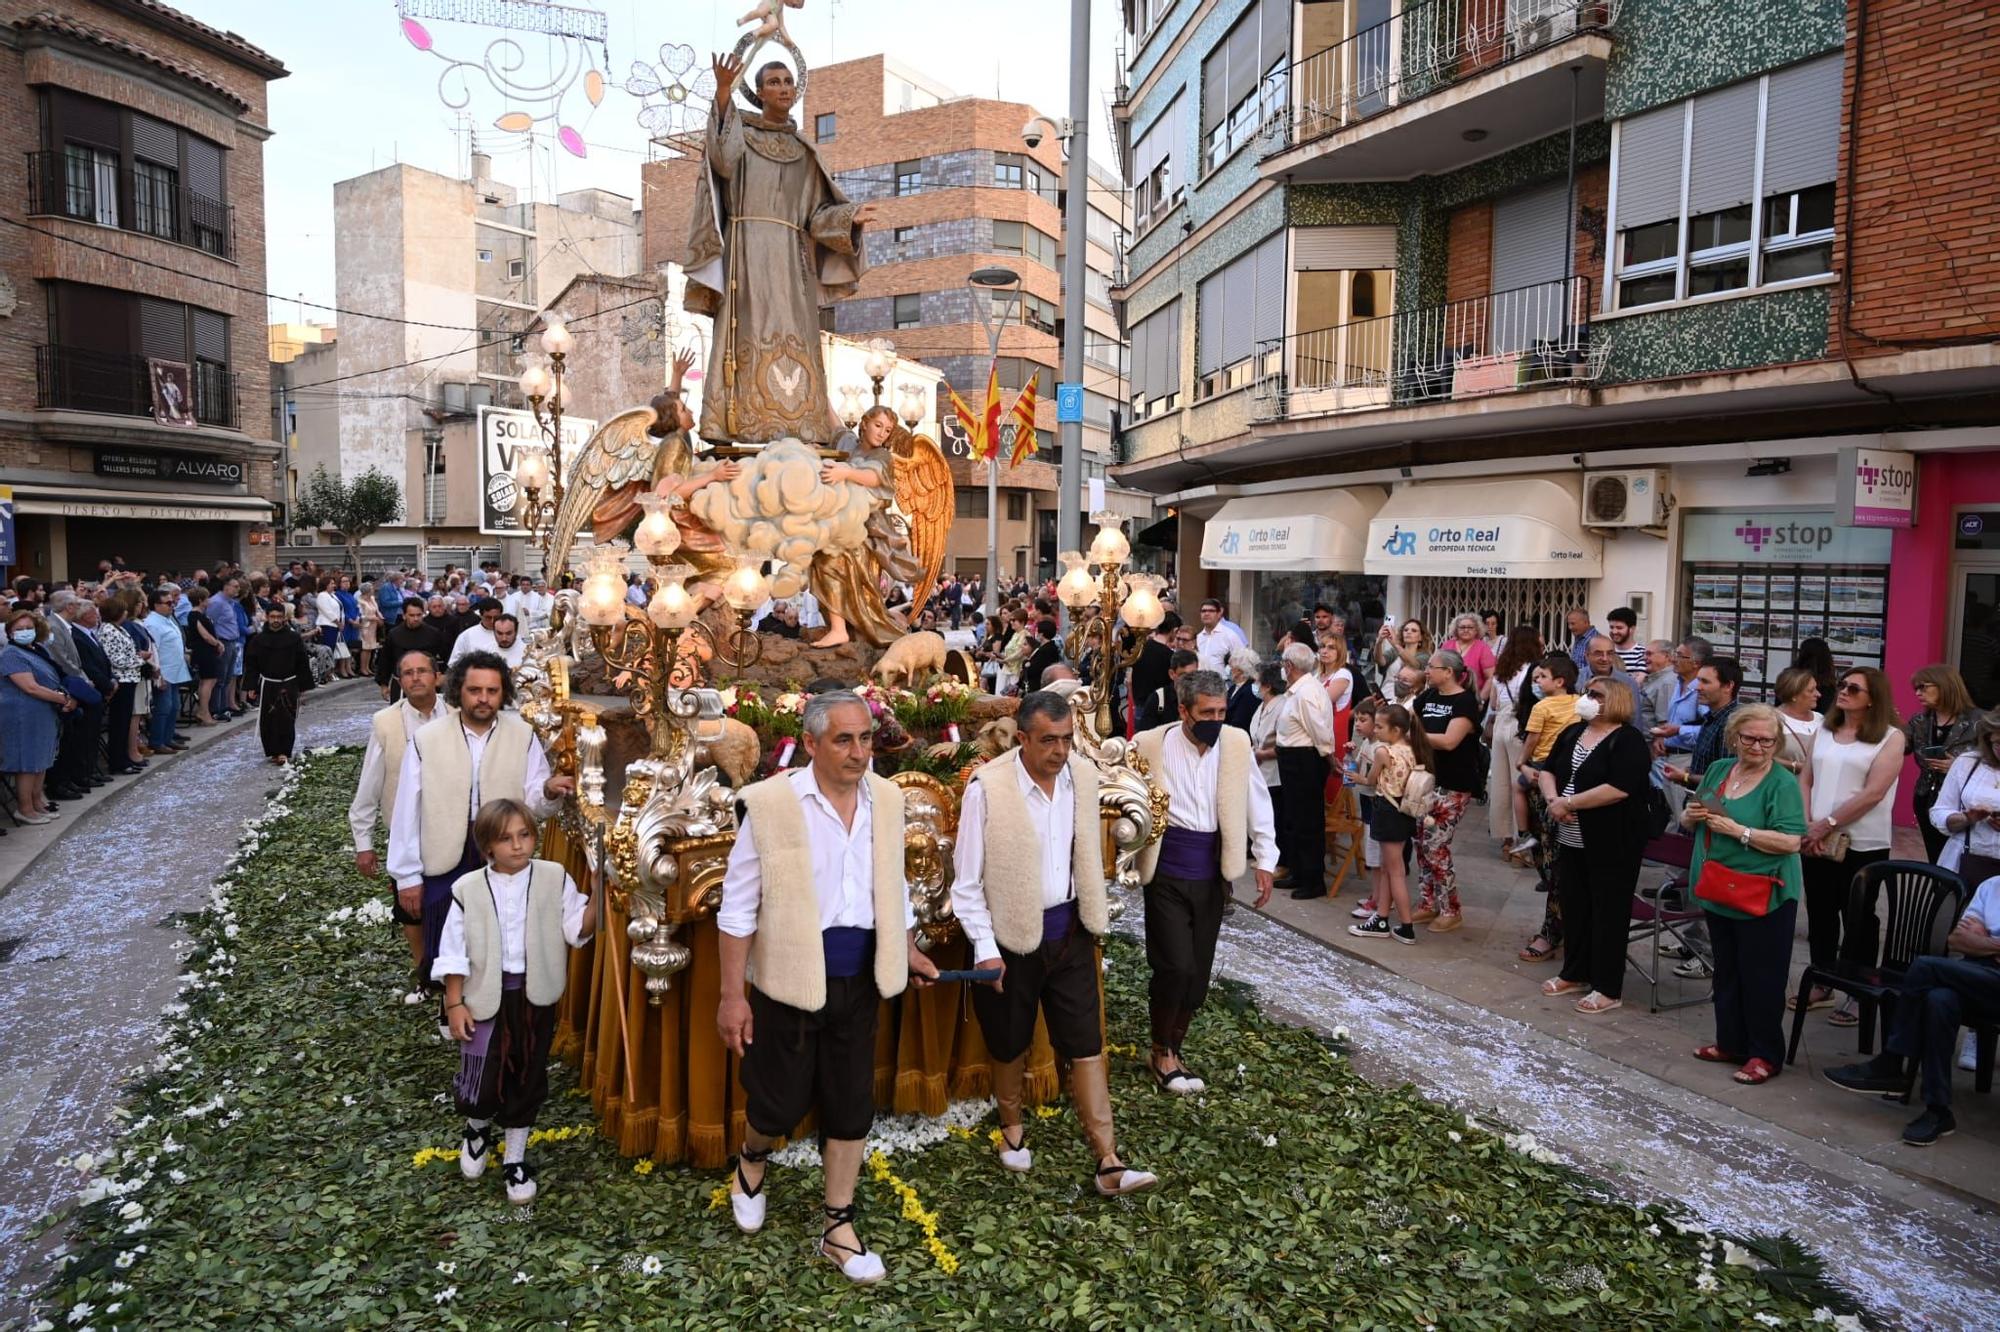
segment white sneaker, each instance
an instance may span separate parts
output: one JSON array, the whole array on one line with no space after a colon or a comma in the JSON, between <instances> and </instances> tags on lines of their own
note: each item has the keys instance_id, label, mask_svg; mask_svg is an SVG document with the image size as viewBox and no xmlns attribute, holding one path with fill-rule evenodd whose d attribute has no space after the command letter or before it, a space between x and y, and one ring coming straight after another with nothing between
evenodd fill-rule
<instances>
[{"instance_id":1,"label":"white sneaker","mask_svg":"<svg viewBox=\"0 0 2000 1332\"><path fill-rule=\"evenodd\" d=\"M468 1122L463 1131L460 1156L461 1174L468 1180L481 1178L490 1158L490 1152L497 1139L490 1124L476 1128Z\"/></svg>"},{"instance_id":2,"label":"white sneaker","mask_svg":"<svg viewBox=\"0 0 2000 1332\"><path fill-rule=\"evenodd\" d=\"M518 1206L532 1202L537 1195L538 1190L534 1175L534 1168L525 1162L504 1163L503 1168L507 1198L510 1203Z\"/></svg>"},{"instance_id":3,"label":"white sneaker","mask_svg":"<svg viewBox=\"0 0 2000 1332\"><path fill-rule=\"evenodd\" d=\"M1963 1034L1962 1043L1957 1062L1958 1068L1968 1071L1977 1071L1977 1038L1975 1033L1968 1031Z\"/></svg>"},{"instance_id":4,"label":"white sneaker","mask_svg":"<svg viewBox=\"0 0 2000 1332\"><path fill-rule=\"evenodd\" d=\"M736 1187L731 1189L728 1194L734 1221L744 1234L755 1234L764 1226L767 1210L767 1199L763 1189L768 1180L768 1166L754 1193L749 1191L741 1170L741 1158L734 1168Z\"/></svg>"},{"instance_id":5,"label":"white sneaker","mask_svg":"<svg viewBox=\"0 0 2000 1332\"><path fill-rule=\"evenodd\" d=\"M1001 1165L1008 1170L1023 1173L1028 1172L1032 1166L1032 1154L1025 1144L1025 1134L1023 1130L1021 1141L1021 1146L1017 1148L1006 1147L1006 1130L1002 1128L1002 1135L998 1148L998 1157Z\"/></svg>"}]
</instances>

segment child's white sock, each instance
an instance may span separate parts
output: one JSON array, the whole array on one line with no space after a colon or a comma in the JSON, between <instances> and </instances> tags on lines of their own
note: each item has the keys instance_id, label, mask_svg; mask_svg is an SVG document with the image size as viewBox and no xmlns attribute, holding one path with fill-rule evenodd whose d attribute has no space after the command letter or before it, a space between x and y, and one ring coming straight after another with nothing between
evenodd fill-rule
<instances>
[{"instance_id":1,"label":"child's white sock","mask_svg":"<svg viewBox=\"0 0 2000 1332\"><path fill-rule=\"evenodd\" d=\"M523 1161L525 1157L525 1150L530 1131L529 1127L514 1127L505 1129L503 1163L511 1164Z\"/></svg>"},{"instance_id":2,"label":"child's white sock","mask_svg":"<svg viewBox=\"0 0 2000 1332\"><path fill-rule=\"evenodd\" d=\"M467 1127L475 1131L482 1130L489 1126L490 1120L473 1118L468 1117L466 1121Z\"/></svg>"}]
</instances>

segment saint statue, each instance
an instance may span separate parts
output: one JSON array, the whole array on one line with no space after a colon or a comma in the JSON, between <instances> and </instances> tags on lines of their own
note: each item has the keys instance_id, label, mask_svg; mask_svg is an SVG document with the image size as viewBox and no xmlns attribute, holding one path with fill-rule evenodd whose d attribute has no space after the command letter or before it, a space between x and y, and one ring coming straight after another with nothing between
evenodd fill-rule
<instances>
[{"instance_id":1,"label":"saint statue","mask_svg":"<svg viewBox=\"0 0 2000 1332\"><path fill-rule=\"evenodd\" d=\"M731 97L745 66L740 55L714 59L716 91L706 137L707 190L698 193L691 218L686 309L715 317L699 432L709 441L760 444L791 437L821 448L834 445L841 428L832 410L820 335L819 309L853 293L863 268L861 236L874 206L847 201L791 118L798 88L792 70L776 60L759 67L749 98L759 110L749 114Z\"/></svg>"}]
</instances>

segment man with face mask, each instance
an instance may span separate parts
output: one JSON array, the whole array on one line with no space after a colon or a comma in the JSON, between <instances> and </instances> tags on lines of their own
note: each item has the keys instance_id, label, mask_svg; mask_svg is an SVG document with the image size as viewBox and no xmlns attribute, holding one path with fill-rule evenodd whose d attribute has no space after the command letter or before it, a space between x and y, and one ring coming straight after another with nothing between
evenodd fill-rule
<instances>
[{"instance_id":1,"label":"man with face mask","mask_svg":"<svg viewBox=\"0 0 2000 1332\"><path fill-rule=\"evenodd\" d=\"M244 676L247 700L259 708L259 734L265 755L276 765L288 763L296 742L296 722L300 693L313 687L311 657L303 640L291 629L283 606L266 611L262 632L252 635L244 653Z\"/></svg>"},{"instance_id":2,"label":"man with face mask","mask_svg":"<svg viewBox=\"0 0 2000 1332\"><path fill-rule=\"evenodd\" d=\"M1207 995L1222 915L1232 882L1254 866L1258 908L1269 902L1278 857L1270 793L1245 733L1225 726L1227 686L1218 674L1194 669L1176 682L1182 720L1139 735L1136 748L1170 798L1166 835L1141 855L1139 869L1144 895L1152 1038L1150 1068L1161 1089L1185 1096L1206 1090L1206 1083L1186 1068L1180 1050L1191 1020Z\"/></svg>"}]
</instances>

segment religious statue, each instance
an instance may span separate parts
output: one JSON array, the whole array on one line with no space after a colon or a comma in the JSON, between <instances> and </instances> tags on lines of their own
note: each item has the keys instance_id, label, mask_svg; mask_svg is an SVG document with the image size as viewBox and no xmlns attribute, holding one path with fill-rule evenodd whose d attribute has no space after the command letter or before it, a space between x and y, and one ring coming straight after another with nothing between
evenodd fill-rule
<instances>
[{"instance_id":1,"label":"religious statue","mask_svg":"<svg viewBox=\"0 0 2000 1332\"><path fill-rule=\"evenodd\" d=\"M827 632L811 646L826 649L850 641L850 627L871 645L885 646L909 631L906 621L886 606L882 581L910 585L922 594L911 602L920 606L934 583L949 525L949 507L937 509L939 475L942 471L942 497L949 506L952 492L949 467L934 445L924 451L887 406L876 405L861 417L855 451L844 461L823 463L820 480L829 485L845 482L874 493L866 524L866 543L858 549L823 549L814 555L807 582L827 621ZM894 451L891 438L897 431L909 438L902 456ZM907 494L902 517L889 506Z\"/></svg>"},{"instance_id":2,"label":"religious statue","mask_svg":"<svg viewBox=\"0 0 2000 1332\"><path fill-rule=\"evenodd\" d=\"M841 429L832 409L820 336L819 308L853 293L863 268L861 231L874 206L848 202L790 116L800 90L792 70L777 60L758 67L753 88L743 91L756 110L738 107L731 96L745 67L740 53L714 59L716 94L705 140L708 190L698 192L691 218L686 309L717 319L705 384L700 434L709 441L760 444L790 437L820 447L833 445Z\"/></svg>"}]
</instances>

